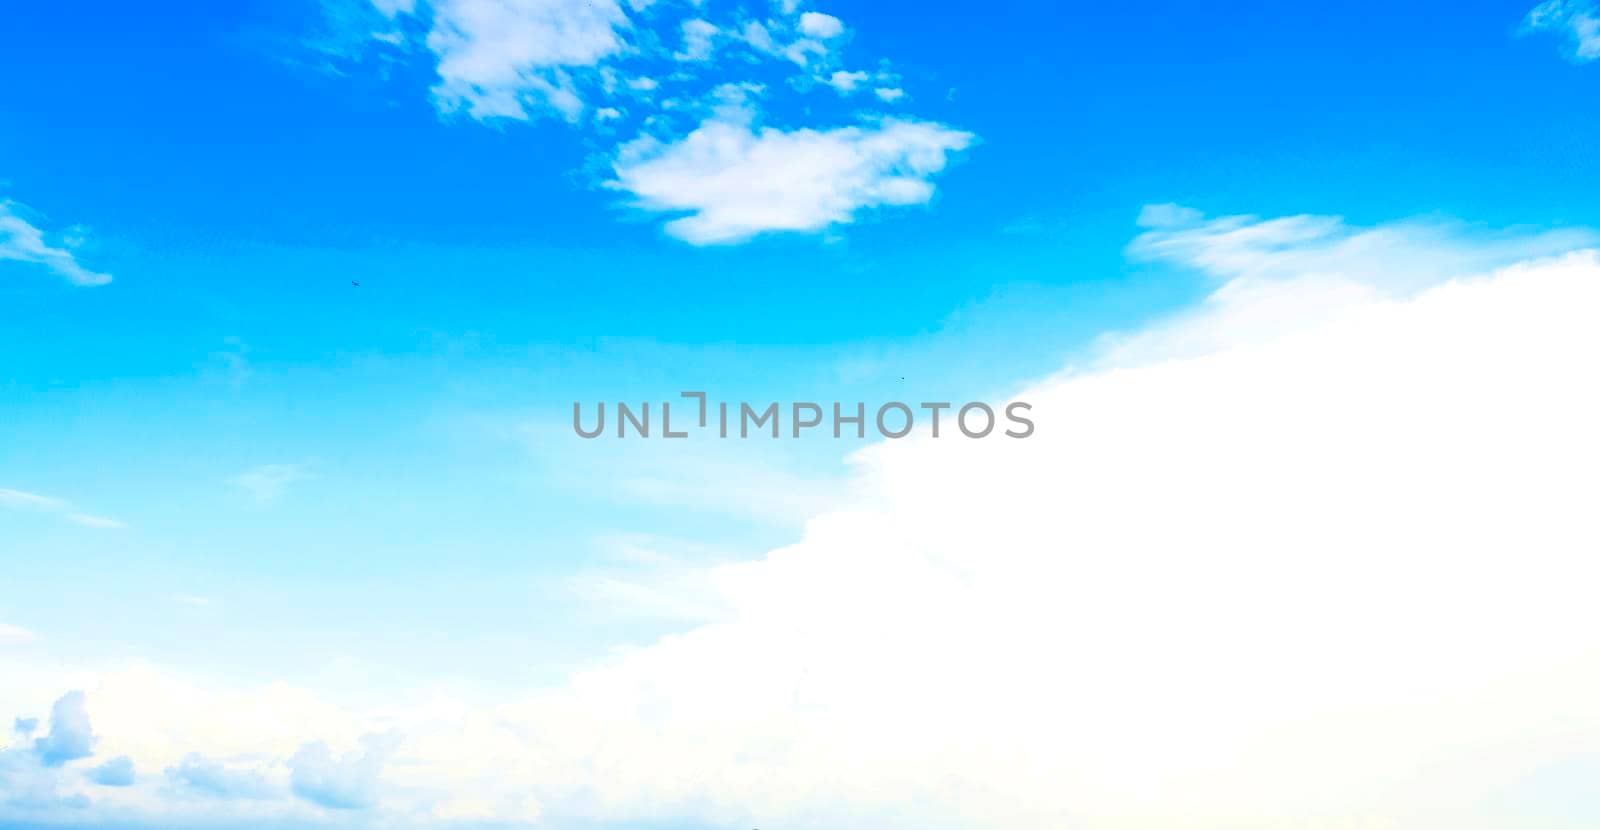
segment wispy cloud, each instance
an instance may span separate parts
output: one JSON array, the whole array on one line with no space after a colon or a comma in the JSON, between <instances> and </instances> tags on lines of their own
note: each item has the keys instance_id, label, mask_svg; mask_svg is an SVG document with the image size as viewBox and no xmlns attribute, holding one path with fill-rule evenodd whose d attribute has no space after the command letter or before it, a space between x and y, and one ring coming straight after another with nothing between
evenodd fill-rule
<instances>
[{"instance_id":1,"label":"wispy cloud","mask_svg":"<svg viewBox=\"0 0 1600 830\"><path fill-rule=\"evenodd\" d=\"M259 504L270 504L280 499L290 486L313 477L301 464L267 464L248 470L229 479L228 483L242 490Z\"/></svg>"},{"instance_id":2,"label":"wispy cloud","mask_svg":"<svg viewBox=\"0 0 1600 830\"><path fill-rule=\"evenodd\" d=\"M103 529L119 529L127 526L119 520L82 512L74 508L70 502L60 499L14 489L0 488L0 508L43 512L57 515L66 521L82 526Z\"/></svg>"},{"instance_id":3,"label":"wispy cloud","mask_svg":"<svg viewBox=\"0 0 1600 830\"><path fill-rule=\"evenodd\" d=\"M1600 9L1593 0L1547 0L1530 11L1524 20L1524 28L1528 31L1544 31L1562 34L1569 40L1572 58L1583 63L1600 59Z\"/></svg>"},{"instance_id":4,"label":"wispy cloud","mask_svg":"<svg viewBox=\"0 0 1600 830\"><path fill-rule=\"evenodd\" d=\"M13 624L0 623L0 645L18 645L35 641L38 637L33 631Z\"/></svg>"},{"instance_id":5,"label":"wispy cloud","mask_svg":"<svg viewBox=\"0 0 1600 830\"><path fill-rule=\"evenodd\" d=\"M23 207L14 201L0 200L0 260L9 260L40 265L75 285L86 286L105 285L113 280L110 274L90 270L80 265L73 250L82 241L78 234L55 234L59 241L52 243L47 237L47 233L25 217Z\"/></svg>"}]
</instances>

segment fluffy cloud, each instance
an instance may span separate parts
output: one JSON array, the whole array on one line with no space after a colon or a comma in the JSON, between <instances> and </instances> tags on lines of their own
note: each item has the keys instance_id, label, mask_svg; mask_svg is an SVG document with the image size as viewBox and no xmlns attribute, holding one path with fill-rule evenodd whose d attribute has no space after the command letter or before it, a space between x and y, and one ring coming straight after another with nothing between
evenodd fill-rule
<instances>
[{"instance_id":1,"label":"fluffy cloud","mask_svg":"<svg viewBox=\"0 0 1600 830\"><path fill-rule=\"evenodd\" d=\"M1547 0L1529 12L1523 24L1529 31L1551 31L1565 34L1571 39L1574 59L1581 61L1590 61L1600 58L1600 13L1592 0Z\"/></svg>"},{"instance_id":2,"label":"fluffy cloud","mask_svg":"<svg viewBox=\"0 0 1600 830\"><path fill-rule=\"evenodd\" d=\"M584 108L566 70L593 66L625 47L618 30L628 24L624 11L612 0L438 0L432 4L433 22L425 44L436 56L440 80L433 92L442 109L449 111L464 107L475 118L501 117L527 119L530 105L547 105L571 120Z\"/></svg>"},{"instance_id":3,"label":"fluffy cloud","mask_svg":"<svg viewBox=\"0 0 1600 830\"><path fill-rule=\"evenodd\" d=\"M678 141L667 143L644 137L622 148L615 165L616 178L608 185L636 196L638 205L649 210L689 214L666 223L668 233L697 245L739 242L761 233L776 231L816 231L852 221L864 208L926 204L935 192L930 178L944 169L951 154L970 146L972 135L935 123L889 119L880 122L821 131L808 129L786 131L754 125L752 112L735 109L709 120Z\"/></svg>"},{"instance_id":4,"label":"fluffy cloud","mask_svg":"<svg viewBox=\"0 0 1600 830\"><path fill-rule=\"evenodd\" d=\"M102 786L119 787L133 786L135 779L135 769L132 759L126 756L120 756L109 760L89 771L88 776L91 781Z\"/></svg>"},{"instance_id":5,"label":"fluffy cloud","mask_svg":"<svg viewBox=\"0 0 1600 830\"><path fill-rule=\"evenodd\" d=\"M113 280L110 274L92 271L79 264L72 250L74 240L70 237L60 244L52 244L46 240L46 233L23 217L19 204L0 199L0 261L8 260L41 265L75 285L86 286L105 285Z\"/></svg>"},{"instance_id":6,"label":"fluffy cloud","mask_svg":"<svg viewBox=\"0 0 1600 830\"><path fill-rule=\"evenodd\" d=\"M49 731L46 735L35 740L34 749L40 760L46 767L57 767L71 761L92 756L95 737L89 717L84 692L72 691L58 699L52 709Z\"/></svg>"},{"instance_id":7,"label":"fluffy cloud","mask_svg":"<svg viewBox=\"0 0 1600 830\"><path fill-rule=\"evenodd\" d=\"M368 736L363 739L362 751L335 758L324 741L313 741L302 746L288 762L291 773L291 786L296 795L318 805L334 809L357 809L371 806L377 797L378 779L386 759L394 750L398 742L398 736Z\"/></svg>"},{"instance_id":8,"label":"fluffy cloud","mask_svg":"<svg viewBox=\"0 0 1600 830\"><path fill-rule=\"evenodd\" d=\"M839 18L823 13L807 11L800 15L799 24L800 31L811 37L823 39L829 39L838 36L844 32L844 25Z\"/></svg>"},{"instance_id":9,"label":"fluffy cloud","mask_svg":"<svg viewBox=\"0 0 1600 830\"><path fill-rule=\"evenodd\" d=\"M271 464L260 466L244 472L230 479L228 483L242 490L259 504L270 504L277 501L294 484L312 477L300 464Z\"/></svg>"},{"instance_id":10,"label":"fluffy cloud","mask_svg":"<svg viewBox=\"0 0 1600 830\"><path fill-rule=\"evenodd\" d=\"M103 672L90 692L102 743L147 765L190 749L305 770L301 796L354 794L398 828L445 821L676 822L715 827L816 826L835 828L1097 827L1505 830L1594 824L1592 751L1600 740L1600 610L1595 604L1600 394L1589 381L1600 346L1600 255L1555 252L1565 238L1408 222L1361 229L1327 217L1217 218L1171 206L1149 209L1133 255L1208 273L1219 284L1197 311L1107 344L1104 354L1011 396L1034 403L1035 437L1013 442L910 439L870 447L854 460L859 497L814 517L793 545L703 574L728 612L680 635L602 661L555 686L497 706L397 695L381 708L345 708L288 686L223 691L138 670ZM190 807L137 784L116 816L179 814ZM379 775L360 736L394 727L404 735ZM251 820L305 808L276 786ZM1234 296L1267 303L1282 326L1239 315ZM36 684L39 673L0 663L0 674ZM1309 290L1332 304L1285 301Z\"/></svg>"}]
</instances>

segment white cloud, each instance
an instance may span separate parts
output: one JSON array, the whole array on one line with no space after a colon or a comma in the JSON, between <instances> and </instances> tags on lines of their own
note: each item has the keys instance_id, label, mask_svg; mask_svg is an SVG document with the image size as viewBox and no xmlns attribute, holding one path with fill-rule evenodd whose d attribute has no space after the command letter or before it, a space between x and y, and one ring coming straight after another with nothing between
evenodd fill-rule
<instances>
[{"instance_id":1,"label":"white cloud","mask_svg":"<svg viewBox=\"0 0 1600 830\"><path fill-rule=\"evenodd\" d=\"M434 99L441 112L463 112L479 120L531 118L547 110L607 136L631 122L641 133L610 152L618 178L605 185L634 195L645 208L692 214L667 224L669 232L696 243L731 243L771 230L811 232L851 221L860 208L927 203L934 191L929 177L943 168L948 153L971 145L971 134L919 120L873 122L863 126L804 126L795 130L751 129L754 109L728 119L725 107L704 123L684 117L721 90L757 85L759 64L788 61L789 82L772 89L802 97L821 84L848 95L875 79L877 100L886 104L905 97L885 61L875 75L839 68L844 23L833 16L786 5L779 16L753 20L745 10L719 16L698 3L668 6L628 3L627 8L612 0L439 0L432 4L376 0L380 19L411 15L427 26L426 51L438 65ZM659 83L641 72L667 75L675 84L675 95L657 100L647 96ZM811 106L789 108L789 123L810 121ZM619 93L627 97L627 107L616 106Z\"/></svg>"},{"instance_id":2,"label":"white cloud","mask_svg":"<svg viewBox=\"0 0 1600 830\"><path fill-rule=\"evenodd\" d=\"M243 490L259 503L269 504L278 500L291 485L312 477L300 464L268 464L251 469L229 479L229 483Z\"/></svg>"},{"instance_id":3,"label":"white cloud","mask_svg":"<svg viewBox=\"0 0 1600 830\"><path fill-rule=\"evenodd\" d=\"M758 234L776 231L814 231L851 222L862 209L928 203L935 190L930 178L944 169L951 154L969 146L973 136L935 123L897 120L827 130L756 128L749 110L727 111L705 122L682 139L668 144L646 136L622 147L615 163L616 178L608 186L635 195L639 206L649 210L689 214L666 222L667 232L696 245L740 242Z\"/></svg>"},{"instance_id":4,"label":"white cloud","mask_svg":"<svg viewBox=\"0 0 1600 830\"><path fill-rule=\"evenodd\" d=\"M858 71L848 71L840 70L834 72L823 81L841 94L848 94L854 92L860 83L867 80L870 76L866 72Z\"/></svg>"},{"instance_id":5,"label":"white cloud","mask_svg":"<svg viewBox=\"0 0 1600 830\"><path fill-rule=\"evenodd\" d=\"M1563 33L1571 39L1574 59L1585 62L1600 58L1600 12L1592 0L1547 0L1529 12L1523 24L1530 31L1550 31Z\"/></svg>"},{"instance_id":6,"label":"white cloud","mask_svg":"<svg viewBox=\"0 0 1600 830\"><path fill-rule=\"evenodd\" d=\"M683 22L681 26L683 45L682 50L674 56L677 60L690 61L706 61L712 56L714 49L714 40L720 31L716 26L702 19L692 19Z\"/></svg>"},{"instance_id":7,"label":"white cloud","mask_svg":"<svg viewBox=\"0 0 1600 830\"><path fill-rule=\"evenodd\" d=\"M807 11L801 14L799 24L800 31L808 36L823 39L829 39L838 36L844 32L844 25L839 18L823 13Z\"/></svg>"},{"instance_id":8,"label":"white cloud","mask_svg":"<svg viewBox=\"0 0 1600 830\"><path fill-rule=\"evenodd\" d=\"M436 56L440 81L433 91L441 108L449 112L464 106L474 118L529 118L529 105L548 105L571 121L584 108L567 70L594 66L625 48L619 30L627 25L627 17L615 0L439 0L432 4L433 23L425 44Z\"/></svg>"},{"instance_id":9,"label":"white cloud","mask_svg":"<svg viewBox=\"0 0 1600 830\"><path fill-rule=\"evenodd\" d=\"M19 214L20 206L12 201L0 200L0 261L8 260L42 265L75 285L92 286L105 285L113 280L110 274L88 270L78 263L69 240L59 245L49 243L44 232Z\"/></svg>"},{"instance_id":10,"label":"white cloud","mask_svg":"<svg viewBox=\"0 0 1600 830\"><path fill-rule=\"evenodd\" d=\"M117 529L126 528L125 524L115 519L77 511L70 502L60 499L8 488L0 488L0 508L43 512L54 514L67 521L82 526L103 529Z\"/></svg>"},{"instance_id":11,"label":"white cloud","mask_svg":"<svg viewBox=\"0 0 1600 830\"><path fill-rule=\"evenodd\" d=\"M74 691L66 694L56 701L52 708L49 730L45 735L35 740L34 749L42 764L48 767L58 767L70 761L91 757L96 739L88 712L84 692Z\"/></svg>"},{"instance_id":12,"label":"white cloud","mask_svg":"<svg viewBox=\"0 0 1600 830\"><path fill-rule=\"evenodd\" d=\"M813 517L796 543L756 560L707 570L729 614L572 675L566 683L496 707L433 697L349 710L283 683L246 691L207 688L144 669L99 672L89 697L103 749L156 769L193 750L215 757L290 758L305 741L327 740L330 758L357 756L361 735L395 726L403 732L371 804L395 826L439 816L562 823L655 821L717 826L811 826L844 829L1104 827L1509 830L1594 824L1588 758L1600 737L1600 607L1595 606L1600 392L1590 380L1600 345L1600 256L1592 251L1495 267L1508 250L1552 245L1549 237L1440 233L1416 222L1357 229L1323 217L1213 219L1165 208L1146 216L1172 218L1135 250L1214 275L1222 297L1244 282L1358 298L1333 308L1283 306L1291 325L1237 336L1220 302L1138 335L1167 349L1045 379L1014 396L1033 403L1038 432L1025 442L910 439L875 446L857 456L858 499ZM138 784L102 808L115 816L186 814L194 806ZM40 682L41 671L1 662L1 702ZM256 822L300 808L284 795L251 815ZM1425 249L1439 257L1423 285L1411 270ZM1172 327L1218 329L1208 337L1164 337Z\"/></svg>"},{"instance_id":13,"label":"white cloud","mask_svg":"<svg viewBox=\"0 0 1600 830\"><path fill-rule=\"evenodd\" d=\"M700 4L618 4L617 0L440 0L410 3L376 0L378 18L415 17L429 32L415 53L432 56L440 78L432 92L441 112L463 112L478 120L529 119L545 111L599 132L605 141L624 130L638 129L637 138L610 151L618 177L606 186L632 193L648 208L696 214L670 223L669 232L695 242L737 242L769 230L817 231L847 222L863 207L927 203L933 191L929 176L943 168L946 153L969 146L972 135L924 121L881 121L862 126L799 126L813 119L811 106L771 107L800 129L754 131L740 122L754 116L698 118L723 89L766 85L774 63L790 83L770 85L777 95L805 96L822 84L847 95L875 82L877 102L890 103L905 97L886 61L874 75L840 68L847 27L837 17L784 4L780 14L753 19L745 8L732 12ZM816 182L806 182L797 167L817 159L830 165ZM659 99L645 94L659 86L645 71L671 79L674 94ZM708 172L719 177L714 194L698 176ZM363 28L359 39L370 46L371 36Z\"/></svg>"}]
</instances>

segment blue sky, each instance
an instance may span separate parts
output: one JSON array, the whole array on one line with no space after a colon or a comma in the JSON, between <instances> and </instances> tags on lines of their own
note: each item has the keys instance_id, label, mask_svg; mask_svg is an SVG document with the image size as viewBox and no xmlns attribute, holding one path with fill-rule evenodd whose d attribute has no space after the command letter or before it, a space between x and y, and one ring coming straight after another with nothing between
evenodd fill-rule
<instances>
[{"instance_id":1,"label":"blue sky","mask_svg":"<svg viewBox=\"0 0 1600 830\"><path fill-rule=\"evenodd\" d=\"M1336 239L1409 239L1417 227L1448 229L1396 252L1495 265L1576 247L1600 221L1597 12L1582 2L1365 3L1095 6L1025 1L981 8L906 2L443 3L347 0L131 5L61 0L6 9L0 40L0 380L0 622L20 660L67 667L145 660L239 683L296 682L356 706L435 684L476 701L561 682L581 666L717 619L703 570L756 559L799 538L807 521L848 500L852 441L801 440L749 446L586 445L567 428L572 401L661 400L698 388L726 400L998 400L1063 368L1100 361L1105 337L1207 309L1218 281L1251 276L1197 255L1136 255L1141 208L1172 202L1213 216L1342 217ZM15 698L53 700L67 689L39 687Z\"/></svg>"}]
</instances>

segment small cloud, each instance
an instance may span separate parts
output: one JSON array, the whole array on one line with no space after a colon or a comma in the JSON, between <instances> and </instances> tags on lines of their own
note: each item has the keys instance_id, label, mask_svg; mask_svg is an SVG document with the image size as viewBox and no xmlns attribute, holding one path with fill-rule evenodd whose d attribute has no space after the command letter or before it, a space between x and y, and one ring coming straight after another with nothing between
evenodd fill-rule
<instances>
[{"instance_id":1,"label":"small cloud","mask_svg":"<svg viewBox=\"0 0 1600 830\"><path fill-rule=\"evenodd\" d=\"M42 265L74 285L93 286L103 285L113 281L110 274L88 270L79 264L72 249L83 245L83 236L81 228L73 228L54 246L47 240L45 232L21 215L21 206L12 201L0 200L0 260L9 260Z\"/></svg>"},{"instance_id":2,"label":"small cloud","mask_svg":"<svg viewBox=\"0 0 1600 830\"><path fill-rule=\"evenodd\" d=\"M682 51L674 55L676 60L690 62L708 60L714 51L714 39L720 32L718 27L702 19L691 19L683 23L681 27L684 44Z\"/></svg>"},{"instance_id":3,"label":"small cloud","mask_svg":"<svg viewBox=\"0 0 1600 830\"><path fill-rule=\"evenodd\" d=\"M833 38L843 33L844 25L839 18L823 13L808 11L800 15L800 30L807 36L823 39Z\"/></svg>"},{"instance_id":4,"label":"small cloud","mask_svg":"<svg viewBox=\"0 0 1600 830\"><path fill-rule=\"evenodd\" d=\"M229 479L228 483L243 490L259 504L270 504L278 500L291 485L312 477L298 464L270 464L254 468Z\"/></svg>"},{"instance_id":5,"label":"small cloud","mask_svg":"<svg viewBox=\"0 0 1600 830\"><path fill-rule=\"evenodd\" d=\"M1173 228L1191 226L1201 221L1205 217L1203 213L1195 209L1170 203L1144 205L1135 223L1142 228Z\"/></svg>"},{"instance_id":6,"label":"small cloud","mask_svg":"<svg viewBox=\"0 0 1600 830\"><path fill-rule=\"evenodd\" d=\"M874 90L877 97L887 103L892 103L900 100L906 96L902 89L895 87L881 87Z\"/></svg>"},{"instance_id":7,"label":"small cloud","mask_svg":"<svg viewBox=\"0 0 1600 830\"><path fill-rule=\"evenodd\" d=\"M135 780L135 772L132 760L127 756L118 756L87 772L89 780L102 786L117 787L124 787L131 786Z\"/></svg>"},{"instance_id":8,"label":"small cloud","mask_svg":"<svg viewBox=\"0 0 1600 830\"><path fill-rule=\"evenodd\" d=\"M47 767L59 767L70 761L91 756L95 739L86 706L86 695L81 691L72 691L60 698L54 705L51 716L50 731L43 737L36 739L34 749L42 764Z\"/></svg>"},{"instance_id":9,"label":"small cloud","mask_svg":"<svg viewBox=\"0 0 1600 830\"><path fill-rule=\"evenodd\" d=\"M1524 31L1546 31L1564 34L1570 39L1573 59L1584 62L1600 59L1600 9L1593 0L1548 0L1530 11L1524 21Z\"/></svg>"},{"instance_id":10,"label":"small cloud","mask_svg":"<svg viewBox=\"0 0 1600 830\"><path fill-rule=\"evenodd\" d=\"M867 80L870 76L866 72L858 71L845 71L841 70L834 72L827 78L822 81L843 95L847 95L855 91L860 83Z\"/></svg>"}]
</instances>

